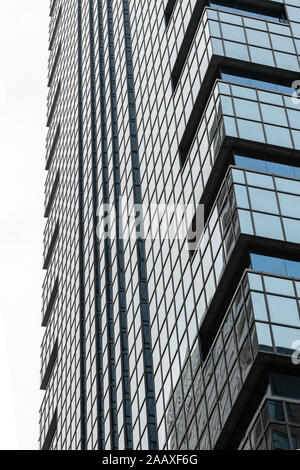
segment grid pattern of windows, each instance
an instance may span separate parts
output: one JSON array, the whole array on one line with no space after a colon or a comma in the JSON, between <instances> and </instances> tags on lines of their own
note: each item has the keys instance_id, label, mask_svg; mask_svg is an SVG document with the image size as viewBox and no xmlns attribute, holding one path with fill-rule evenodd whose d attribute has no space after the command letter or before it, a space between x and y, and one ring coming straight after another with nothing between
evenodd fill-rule
<instances>
[{"instance_id":1,"label":"grid pattern of windows","mask_svg":"<svg viewBox=\"0 0 300 470\"><path fill-rule=\"evenodd\" d=\"M238 60L256 65L263 64L271 70L276 68L299 73L299 40L293 39L292 29L293 23L289 25L283 25L271 23L265 21L217 11L210 9L205 9L179 81L174 99L175 103L175 112L179 135L181 139L194 107L209 65L213 56L221 57L220 61Z\"/></svg>"},{"instance_id":2,"label":"grid pattern of windows","mask_svg":"<svg viewBox=\"0 0 300 470\"><path fill-rule=\"evenodd\" d=\"M290 164L280 163L278 160L274 162L274 155L269 161L265 158L260 158L256 155L251 157L243 155L238 155L236 152L234 155L234 163L239 167L260 171L265 173L269 173L279 175L300 179L300 167Z\"/></svg>"},{"instance_id":3,"label":"grid pattern of windows","mask_svg":"<svg viewBox=\"0 0 300 470\"><path fill-rule=\"evenodd\" d=\"M254 17L267 19L273 21L286 22L284 10L280 5L270 5L270 8L259 6L259 5L243 3L238 1L226 0L210 0L210 7L214 8L235 13L245 14Z\"/></svg>"},{"instance_id":4,"label":"grid pattern of windows","mask_svg":"<svg viewBox=\"0 0 300 470\"><path fill-rule=\"evenodd\" d=\"M283 93L291 95L295 90L292 86L291 80L286 79L282 79L272 76L263 75L258 73L244 72L224 67L222 67L220 73L220 78L225 81L232 83L243 84L241 85L251 86L255 88L259 88L277 92L278 93Z\"/></svg>"},{"instance_id":5,"label":"grid pattern of windows","mask_svg":"<svg viewBox=\"0 0 300 470\"><path fill-rule=\"evenodd\" d=\"M278 177L274 177L260 173L256 173L234 169L232 171L237 208L239 208L239 215L242 232L253 234L296 243L300 243L299 233L300 227L300 214L298 210L300 199L300 181Z\"/></svg>"},{"instance_id":6,"label":"grid pattern of windows","mask_svg":"<svg viewBox=\"0 0 300 470\"><path fill-rule=\"evenodd\" d=\"M225 138L229 137L238 140L245 140L255 143L267 144L277 147L285 147L297 152L300 148L299 107L293 103L290 96L265 91L237 85L230 85L229 83L217 82L213 90L191 146L190 151L185 161L182 176L184 183L184 193L186 202L197 203L201 200L204 190L213 170Z\"/></svg>"},{"instance_id":7,"label":"grid pattern of windows","mask_svg":"<svg viewBox=\"0 0 300 470\"><path fill-rule=\"evenodd\" d=\"M263 400L257 413L247 431L246 436L239 448L243 450L290 450L299 449L300 443L300 405L296 402L283 401L276 399L269 394L267 399Z\"/></svg>"},{"instance_id":8,"label":"grid pattern of windows","mask_svg":"<svg viewBox=\"0 0 300 470\"><path fill-rule=\"evenodd\" d=\"M253 367L257 367L258 362L257 356L258 352L276 353L291 356L293 350L291 346L293 341L299 337L299 329L294 328L295 324L300 327L299 300L299 282L293 282L293 280L259 274L254 272L248 272L242 280L207 356L203 364L198 345L193 354L191 366L188 361L183 369L183 387L178 385L174 393L174 405L171 401L168 411L169 436L168 449L177 449L198 448L203 450L214 448L235 404L244 383ZM288 302L293 302L295 318L291 319L292 311L288 305L289 312L283 320L281 311L286 311ZM282 324L277 324L278 319Z\"/></svg>"},{"instance_id":9,"label":"grid pattern of windows","mask_svg":"<svg viewBox=\"0 0 300 470\"><path fill-rule=\"evenodd\" d=\"M52 81L49 96L49 111L50 113L52 98L59 83L61 84L60 93L48 130L46 159L49 183L46 187L46 201L50 194L58 171L60 171L60 182L52 204L47 226L44 238L50 240L49 228L54 225L54 220L59 222L60 229L59 236L46 272L43 287L44 310L47 307L54 283L58 278L59 285L58 294L45 333L42 349L42 371L46 369L53 345L57 338L57 359L47 386L40 412L40 445L43 447L51 425L55 424L52 441L47 443L48 448L81 448L80 377L79 292L79 272L78 267L79 251L78 220L79 203L78 198L78 121L77 105L78 77L77 18L77 2L56 0L52 5L50 35L52 37L49 64L49 74L60 43L63 45Z\"/></svg>"},{"instance_id":10,"label":"grid pattern of windows","mask_svg":"<svg viewBox=\"0 0 300 470\"><path fill-rule=\"evenodd\" d=\"M44 259L43 308L42 319L45 331L41 349L41 381L46 389L40 412L40 447L52 449L199 449L222 448L242 419L249 382L269 362L283 361L290 368L291 343L300 336L299 309L300 280L298 274L268 271L266 260L258 270L258 257L264 248L272 251L272 256L285 260L284 251L299 253L300 204L299 167L285 161L285 156L295 160L300 149L300 106L291 100L292 80L300 71L300 10L298 0L277 0L266 11L253 1L250 9L236 1L206 3L201 0L172 1L168 0L50 0L48 128L46 156ZM207 217L198 249L191 254L186 239L122 239L118 218L110 218L109 229L118 236L110 239L97 238L97 223L106 213L100 204L109 202L115 209L122 198L129 204L190 204L195 212L200 201L208 201ZM293 430L298 425L290 421L285 407L284 421L274 423L288 430L288 446L293 447ZM285 439L273 429L269 444ZM252 417L248 417L245 429L251 429ZM235 167L226 168L230 155ZM255 158L257 147L261 158ZM220 69L229 72L220 76Z\"/></svg>"}]
</instances>

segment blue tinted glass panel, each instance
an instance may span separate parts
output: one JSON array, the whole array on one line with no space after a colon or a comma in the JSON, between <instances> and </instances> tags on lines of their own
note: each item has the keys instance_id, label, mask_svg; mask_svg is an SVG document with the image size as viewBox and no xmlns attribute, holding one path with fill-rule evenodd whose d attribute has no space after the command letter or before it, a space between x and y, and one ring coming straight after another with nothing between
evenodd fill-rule
<instances>
[{"instance_id":1,"label":"blue tinted glass panel","mask_svg":"<svg viewBox=\"0 0 300 470\"><path fill-rule=\"evenodd\" d=\"M264 276L265 286L267 292L278 294L286 295L290 296L294 296L294 290L292 281L279 277Z\"/></svg>"},{"instance_id":2,"label":"blue tinted glass panel","mask_svg":"<svg viewBox=\"0 0 300 470\"><path fill-rule=\"evenodd\" d=\"M257 321L256 326L256 328L258 344L261 346L266 346L270 348L272 347L272 342L269 325L268 325L264 323L258 323Z\"/></svg>"},{"instance_id":3,"label":"blue tinted glass panel","mask_svg":"<svg viewBox=\"0 0 300 470\"><path fill-rule=\"evenodd\" d=\"M234 161L236 165L241 167L244 168L255 170L263 172L266 171L266 165L265 161L257 159L239 155L234 155Z\"/></svg>"},{"instance_id":4,"label":"blue tinted glass panel","mask_svg":"<svg viewBox=\"0 0 300 470\"><path fill-rule=\"evenodd\" d=\"M254 316L256 320L267 321L268 321L267 311L266 307L264 294L255 292L251 292L251 296L252 304L254 312Z\"/></svg>"},{"instance_id":5,"label":"blue tinted glass panel","mask_svg":"<svg viewBox=\"0 0 300 470\"><path fill-rule=\"evenodd\" d=\"M300 168L290 165L269 161L262 159L254 158L246 156L235 154L234 159L235 164L240 167L254 170L268 173L295 178L300 178Z\"/></svg>"},{"instance_id":6,"label":"blue tinted glass panel","mask_svg":"<svg viewBox=\"0 0 300 470\"><path fill-rule=\"evenodd\" d=\"M269 215L255 212L253 212L254 224L257 236L265 237L283 240L283 234L281 225L279 217Z\"/></svg>"},{"instance_id":7,"label":"blue tinted glass panel","mask_svg":"<svg viewBox=\"0 0 300 470\"><path fill-rule=\"evenodd\" d=\"M296 167L295 167L283 164L272 162L267 161L265 162L266 166L266 171L269 173L281 175L285 176L296 177L295 170L300 170Z\"/></svg>"},{"instance_id":8,"label":"blue tinted glass panel","mask_svg":"<svg viewBox=\"0 0 300 470\"><path fill-rule=\"evenodd\" d=\"M251 253L250 255L252 268L256 270L275 274L300 278L300 262L296 261L293 261L281 258L274 257Z\"/></svg>"},{"instance_id":9,"label":"blue tinted glass panel","mask_svg":"<svg viewBox=\"0 0 300 470\"><path fill-rule=\"evenodd\" d=\"M253 87L270 91L277 93L282 93L291 95L295 90L295 89L291 87L292 80L286 80L273 77L250 72L245 72L233 69L227 68L221 68L220 75L222 80L241 85ZM296 112L293 113L297 116Z\"/></svg>"},{"instance_id":10,"label":"blue tinted glass panel","mask_svg":"<svg viewBox=\"0 0 300 470\"><path fill-rule=\"evenodd\" d=\"M272 257L270 257L252 253L251 256L251 264L252 268L259 271L263 271L271 273L281 275L279 274L286 275L286 272L284 264L283 264L281 259Z\"/></svg>"},{"instance_id":11,"label":"blue tinted glass panel","mask_svg":"<svg viewBox=\"0 0 300 470\"><path fill-rule=\"evenodd\" d=\"M287 260L286 259L285 263L287 271L288 276L296 277L300 277L300 263L298 262Z\"/></svg>"},{"instance_id":12,"label":"blue tinted glass panel","mask_svg":"<svg viewBox=\"0 0 300 470\"><path fill-rule=\"evenodd\" d=\"M240 76L229 73L223 72L222 70L221 74L221 78L225 81L228 81L232 83L240 84L245 85L247 86L251 84L249 78L247 77Z\"/></svg>"},{"instance_id":13,"label":"blue tinted glass panel","mask_svg":"<svg viewBox=\"0 0 300 470\"><path fill-rule=\"evenodd\" d=\"M300 327L300 321L297 303L295 299L277 296L272 295L268 295L267 298L269 309L271 321L273 323L279 323L287 325L295 326Z\"/></svg>"},{"instance_id":14,"label":"blue tinted glass panel","mask_svg":"<svg viewBox=\"0 0 300 470\"><path fill-rule=\"evenodd\" d=\"M272 327L274 340L277 351L281 353L290 355L295 349L295 342L299 341L299 337L300 329L290 328L275 325Z\"/></svg>"}]
</instances>

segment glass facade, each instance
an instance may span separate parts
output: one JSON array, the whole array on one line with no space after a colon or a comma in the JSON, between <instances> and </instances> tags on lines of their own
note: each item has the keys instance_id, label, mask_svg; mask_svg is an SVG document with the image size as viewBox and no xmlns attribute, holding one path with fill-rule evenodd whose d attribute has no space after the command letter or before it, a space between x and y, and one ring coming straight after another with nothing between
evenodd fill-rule
<instances>
[{"instance_id":1,"label":"glass facade","mask_svg":"<svg viewBox=\"0 0 300 470\"><path fill-rule=\"evenodd\" d=\"M300 72L300 8L298 0L256 1L148 0L50 0L48 103L46 157L43 308L42 323L45 330L41 348L41 387L45 393L40 412L40 449L156 450L257 449L294 449L300 446L299 346L300 342L300 101L297 97L297 79ZM186 233L182 237L142 236L141 223L133 228L134 236L124 239L122 229L128 222L120 200L134 208L141 203L147 212L150 205L189 205L195 215L199 204L204 204L204 227L197 247L191 247ZM104 204L113 207L115 216L108 219L109 238L99 235L99 222L107 216Z\"/></svg>"},{"instance_id":2,"label":"glass facade","mask_svg":"<svg viewBox=\"0 0 300 470\"><path fill-rule=\"evenodd\" d=\"M299 413L300 409L299 404L299 395L295 397L295 392L299 386L299 379L289 376L274 374L269 377L270 383L263 399L258 408L257 412L245 434L244 438L239 448L245 450L292 450L299 449L300 443L300 418ZM278 390L273 385L284 381L285 387Z\"/></svg>"}]
</instances>

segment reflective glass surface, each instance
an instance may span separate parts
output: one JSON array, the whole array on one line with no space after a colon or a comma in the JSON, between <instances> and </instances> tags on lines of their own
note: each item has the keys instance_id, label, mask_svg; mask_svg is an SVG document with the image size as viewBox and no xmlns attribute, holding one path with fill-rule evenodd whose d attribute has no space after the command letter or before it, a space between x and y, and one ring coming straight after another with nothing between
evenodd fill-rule
<instances>
[{"instance_id":1,"label":"reflective glass surface","mask_svg":"<svg viewBox=\"0 0 300 470\"><path fill-rule=\"evenodd\" d=\"M234 158L235 164L240 167L259 171L278 175L292 177L300 179L300 167L277 162L272 160L260 159L253 157L236 154L235 153Z\"/></svg>"},{"instance_id":2,"label":"reflective glass surface","mask_svg":"<svg viewBox=\"0 0 300 470\"><path fill-rule=\"evenodd\" d=\"M292 80L281 80L274 77L252 73L250 72L247 73L233 69L227 68L221 68L220 75L222 80L243 85L250 86L280 93L290 94L294 93L295 89L291 87ZM252 32L256 37L259 32ZM261 45L261 40L258 35L258 41Z\"/></svg>"},{"instance_id":3,"label":"reflective glass surface","mask_svg":"<svg viewBox=\"0 0 300 470\"><path fill-rule=\"evenodd\" d=\"M276 9L260 7L255 5L237 1L235 0L210 0L210 6L213 8L219 8L222 10L231 12L236 13L244 14L255 17L269 20L282 22L286 22L283 10L280 8L276 8Z\"/></svg>"},{"instance_id":4,"label":"reflective glass surface","mask_svg":"<svg viewBox=\"0 0 300 470\"><path fill-rule=\"evenodd\" d=\"M253 269L270 273L300 278L300 262L277 257L268 256L259 254L251 253L251 265Z\"/></svg>"},{"instance_id":5,"label":"reflective glass surface","mask_svg":"<svg viewBox=\"0 0 300 470\"><path fill-rule=\"evenodd\" d=\"M211 4L195 0L161 0L145 2L138 0L50 0L50 11L45 202L43 313L44 336L41 347L41 381L45 390L40 412L40 448L72 450L210 449L219 445L238 418L235 405L240 403L250 371L255 375L260 359L291 364L292 342L299 337L299 264L296 259L300 237L299 197L300 112L297 97L292 99L292 80L299 77L300 29L299 0L287 0L265 3L215 1ZM158 236L154 239L122 239L116 217L108 223L116 238L98 239L97 222L102 216L103 202L116 207L120 198L132 205L143 202L146 212L151 204L189 204L192 214L203 200L208 212L198 249L191 254L184 237L173 239ZM250 448L296 447L299 442L297 399L278 396L267 397L277 403L254 420L247 443ZM295 259L277 258L288 247ZM244 149L236 154L235 168L231 168L233 149ZM251 271L247 256L249 243L253 251ZM220 67L234 67L219 77Z\"/></svg>"}]
</instances>

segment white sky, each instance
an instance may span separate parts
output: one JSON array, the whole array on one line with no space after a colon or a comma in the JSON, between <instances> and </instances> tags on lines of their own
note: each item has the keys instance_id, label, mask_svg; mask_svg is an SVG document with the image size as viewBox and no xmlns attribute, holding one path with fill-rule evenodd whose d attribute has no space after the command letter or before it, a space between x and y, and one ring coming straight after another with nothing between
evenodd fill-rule
<instances>
[{"instance_id":1,"label":"white sky","mask_svg":"<svg viewBox=\"0 0 300 470\"><path fill-rule=\"evenodd\" d=\"M47 69L48 13L49 0L0 0L1 9L0 24L0 62L1 66L0 81L0 375L1 379L0 394L0 449L38 449L38 411L43 394L39 390L40 353L39 348L43 330L40 326L41 312L41 286L44 274L42 268L43 199L45 130Z\"/></svg>"}]
</instances>

